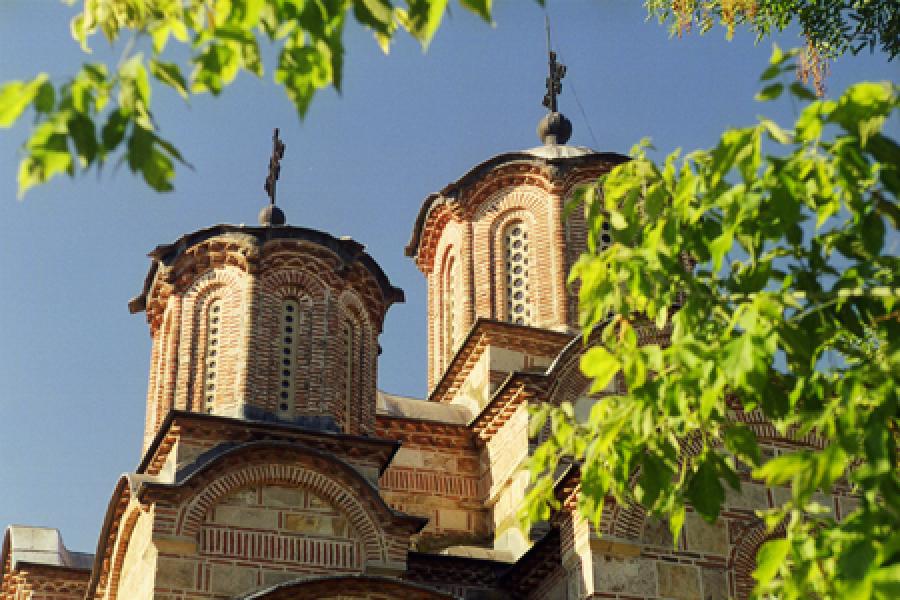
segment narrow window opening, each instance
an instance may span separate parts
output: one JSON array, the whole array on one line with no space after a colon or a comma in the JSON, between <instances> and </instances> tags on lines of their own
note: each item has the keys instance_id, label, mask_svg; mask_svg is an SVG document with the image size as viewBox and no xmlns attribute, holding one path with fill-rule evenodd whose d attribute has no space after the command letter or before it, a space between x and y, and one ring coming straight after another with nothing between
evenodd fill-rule
<instances>
[{"instance_id":1,"label":"narrow window opening","mask_svg":"<svg viewBox=\"0 0 900 600\"><path fill-rule=\"evenodd\" d=\"M342 327L342 335L344 339L344 346L346 354L345 359L344 389L345 411L345 421L344 428L345 432L349 432L351 416L353 413L353 385L355 377L355 338L353 325L349 322L345 321Z\"/></svg>"},{"instance_id":2,"label":"narrow window opening","mask_svg":"<svg viewBox=\"0 0 900 600\"><path fill-rule=\"evenodd\" d=\"M445 306L444 321L444 354L447 365L451 359L456 346L457 329L456 324L457 311L456 300L456 290L458 282L458 264L456 260L450 259L446 269L444 289L444 302Z\"/></svg>"},{"instance_id":3,"label":"narrow window opening","mask_svg":"<svg viewBox=\"0 0 900 600\"><path fill-rule=\"evenodd\" d=\"M530 301L528 279L529 251L528 234L524 226L520 221L507 227L503 237L505 266L507 270L506 284L506 313L508 321L517 324L530 325L532 321L532 309Z\"/></svg>"},{"instance_id":4,"label":"narrow window opening","mask_svg":"<svg viewBox=\"0 0 900 600\"><path fill-rule=\"evenodd\" d=\"M293 325L299 312L299 304L293 300L287 300L282 305L280 328L281 337L280 344L282 360L280 374L280 391L278 395L278 408L277 413L279 417L288 418L293 418L295 411L295 382L297 353L297 343L293 335Z\"/></svg>"},{"instance_id":5,"label":"narrow window opening","mask_svg":"<svg viewBox=\"0 0 900 600\"><path fill-rule=\"evenodd\" d=\"M222 302L219 298L211 302L208 308L206 323L206 345L204 354L205 370L204 411L209 414L214 412L216 398L216 385L218 374L217 349L220 335L219 328L222 310Z\"/></svg>"}]
</instances>

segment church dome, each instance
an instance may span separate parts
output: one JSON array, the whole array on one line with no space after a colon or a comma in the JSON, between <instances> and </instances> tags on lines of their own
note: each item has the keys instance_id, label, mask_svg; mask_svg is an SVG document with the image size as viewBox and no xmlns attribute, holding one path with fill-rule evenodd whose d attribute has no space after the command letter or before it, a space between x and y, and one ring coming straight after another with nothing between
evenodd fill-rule
<instances>
[{"instance_id":1,"label":"church dome","mask_svg":"<svg viewBox=\"0 0 900 600\"><path fill-rule=\"evenodd\" d=\"M145 311L153 339L146 437L148 441L170 410L174 409L258 420L287 422L324 430L370 435L374 429L378 341L387 309L404 298L402 290L393 286L377 263L358 242L309 228L279 225L255 226L217 225L185 235L170 244L160 245L150 253L152 263L142 292L128 304L132 312Z\"/></svg>"}]
</instances>

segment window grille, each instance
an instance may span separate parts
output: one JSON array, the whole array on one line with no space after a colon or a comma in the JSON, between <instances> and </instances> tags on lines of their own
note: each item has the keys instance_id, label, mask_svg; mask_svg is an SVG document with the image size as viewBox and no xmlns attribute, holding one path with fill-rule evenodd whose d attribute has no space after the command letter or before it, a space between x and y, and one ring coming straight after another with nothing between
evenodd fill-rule
<instances>
[{"instance_id":1,"label":"window grille","mask_svg":"<svg viewBox=\"0 0 900 600\"><path fill-rule=\"evenodd\" d=\"M205 366L204 389L205 404L204 409L206 413L213 413L216 398L221 334L222 302L219 298L210 303L207 311L206 328Z\"/></svg>"},{"instance_id":2,"label":"window grille","mask_svg":"<svg viewBox=\"0 0 900 600\"><path fill-rule=\"evenodd\" d=\"M528 233L522 222L516 222L506 228L504 236L504 249L506 273L506 279L507 321L517 324L530 325L532 320L532 309L530 301L529 270L529 244Z\"/></svg>"},{"instance_id":3,"label":"window grille","mask_svg":"<svg viewBox=\"0 0 900 600\"><path fill-rule=\"evenodd\" d=\"M356 366L355 363L355 339L353 326L350 322L344 321L342 328L342 333L344 340L344 347L346 352L345 363L344 387L345 401L345 432L349 432L351 417L353 410L353 385Z\"/></svg>"},{"instance_id":4,"label":"window grille","mask_svg":"<svg viewBox=\"0 0 900 600\"><path fill-rule=\"evenodd\" d=\"M280 372L278 398L278 415L285 417L292 417L295 410L295 381L298 347L298 329L300 314L300 306L296 301L288 300L282 303L280 330L280 352L279 356L280 362L279 368Z\"/></svg>"},{"instance_id":5,"label":"window grille","mask_svg":"<svg viewBox=\"0 0 900 600\"><path fill-rule=\"evenodd\" d=\"M448 364L452 357L456 342L456 289L458 282L458 269L456 260L450 259L447 267L445 276L444 295L445 312L444 313L444 355Z\"/></svg>"}]
</instances>

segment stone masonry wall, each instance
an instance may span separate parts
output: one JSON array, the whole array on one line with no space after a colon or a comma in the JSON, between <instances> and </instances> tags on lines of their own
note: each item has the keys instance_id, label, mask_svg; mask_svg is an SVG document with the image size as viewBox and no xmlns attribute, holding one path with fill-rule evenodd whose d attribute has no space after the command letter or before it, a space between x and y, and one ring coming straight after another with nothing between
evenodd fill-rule
<instances>
[{"instance_id":1,"label":"stone masonry wall","mask_svg":"<svg viewBox=\"0 0 900 600\"><path fill-rule=\"evenodd\" d=\"M529 452L528 433L528 415L527 406L524 402L515 411L506 423L487 443L482 451L482 474L481 483L487 505L491 507L494 532L494 545L496 549L509 551L518 558L531 545L517 526L517 515L528 484L528 472L519 469Z\"/></svg>"},{"instance_id":2,"label":"stone masonry wall","mask_svg":"<svg viewBox=\"0 0 900 600\"><path fill-rule=\"evenodd\" d=\"M379 416L377 434L381 437L401 440L403 444L381 477L379 483L382 496L388 504L397 510L430 519L428 524L418 537L416 545L419 549L431 551L450 545L482 543L488 539L490 527L480 492L480 467L479 454L466 427L431 423L409 419Z\"/></svg>"}]
</instances>

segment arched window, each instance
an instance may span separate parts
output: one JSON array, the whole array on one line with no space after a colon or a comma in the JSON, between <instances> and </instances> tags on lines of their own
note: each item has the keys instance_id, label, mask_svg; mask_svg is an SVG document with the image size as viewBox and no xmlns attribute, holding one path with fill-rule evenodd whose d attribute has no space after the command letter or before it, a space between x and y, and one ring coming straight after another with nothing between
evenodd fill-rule
<instances>
[{"instance_id":1,"label":"arched window","mask_svg":"<svg viewBox=\"0 0 900 600\"><path fill-rule=\"evenodd\" d=\"M212 413L215 405L219 367L219 358L221 335L222 302L219 298L210 303L207 311L206 328L205 366L204 380L203 380L205 404L204 409L206 413Z\"/></svg>"},{"instance_id":2,"label":"arched window","mask_svg":"<svg viewBox=\"0 0 900 600\"><path fill-rule=\"evenodd\" d=\"M357 350L355 340L355 329L353 323L346 319L342 324L342 330L343 344L345 351L344 393L345 413L345 418L344 429L346 433L350 431L351 416L354 411L353 392L356 369L356 364L355 355Z\"/></svg>"},{"instance_id":3,"label":"arched window","mask_svg":"<svg viewBox=\"0 0 900 600\"><path fill-rule=\"evenodd\" d=\"M279 346L279 368L278 415L282 417L293 417L295 410L295 386L298 343L298 329L300 314L300 305L295 300L287 300L282 303Z\"/></svg>"},{"instance_id":4,"label":"arched window","mask_svg":"<svg viewBox=\"0 0 900 600\"><path fill-rule=\"evenodd\" d=\"M514 222L505 228L503 237L504 253L504 259L506 271L506 298L507 320L513 323L527 325L531 324L532 311L528 278L529 272L529 244L528 231L522 222Z\"/></svg>"},{"instance_id":5,"label":"arched window","mask_svg":"<svg viewBox=\"0 0 900 600\"><path fill-rule=\"evenodd\" d=\"M604 218L601 224L601 233L598 248L599 251L605 250L610 247L612 243L611 230L611 226L608 218Z\"/></svg>"},{"instance_id":6,"label":"arched window","mask_svg":"<svg viewBox=\"0 0 900 600\"><path fill-rule=\"evenodd\" d=\"M457 311L456 292L459 281L458 270L458 262L452 258L449 258L446 267L444 277L445 277L443 293L444 309L444 329L443 333L444 343L444 354L446 362L449 363L456 346L457 329L456 324L456 313Z\"/></svg>"}]
</instances>

